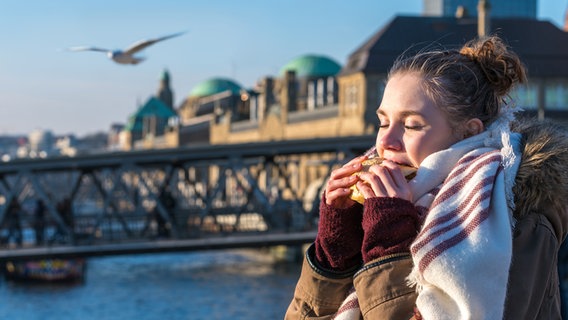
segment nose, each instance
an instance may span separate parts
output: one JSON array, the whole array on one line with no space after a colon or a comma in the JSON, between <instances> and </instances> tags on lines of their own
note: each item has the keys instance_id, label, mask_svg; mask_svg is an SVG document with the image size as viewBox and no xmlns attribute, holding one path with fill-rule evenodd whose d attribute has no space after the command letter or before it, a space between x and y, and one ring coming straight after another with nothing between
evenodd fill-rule
<instances>
[{"instance_id":1,"label":"nose","mask_svg":"<svg viewBox=\"0 0 568 320\"><path fill-rule=\"evenodd\" d=\"M384 150L402 151L402 145L401 136L393 126L388 128L381 128L377 135L377 144Z\"/></svg>"}]
</instances>

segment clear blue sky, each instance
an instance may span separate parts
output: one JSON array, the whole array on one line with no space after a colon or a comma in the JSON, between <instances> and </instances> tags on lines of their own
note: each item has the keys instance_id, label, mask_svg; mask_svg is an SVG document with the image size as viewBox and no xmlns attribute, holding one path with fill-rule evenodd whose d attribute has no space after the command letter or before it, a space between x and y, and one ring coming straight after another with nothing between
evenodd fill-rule
<instances>
[{"instance_id":1,"label":"clear blue sky","mask_svg":"<svg viewBox=\"0 0 568 320\"><path fill-rule=\"evenodd\" d=\"M36 129L52 130L56 134L74 133L80 136L99 131L106 131L115 122L124 123L137 107L156 92L160 75L166 67L170 72L176 107L196 84L213 77L228 77L249 88L263 76L277 74L281 66L299 55L310 53L327 55L341 64L345 63L348 55L396 15L420 15L422 11L422 0L381 1L375 0L348 1L330 0L250 0L242 1L220 0L113 0L51 0L3 0L0 10L0 38L2 42L0 53L0 134L26 134ZM107 59L102 52L70 52L63 49L78 45L97 46L110 49L123 48L138 40L160 36L186 30L186 35L150 46L142 53L148 60L136 66L118 65ZM568 0L539 0L538 17L561 26L568 4Z\"/></svg>"}]
</instances>

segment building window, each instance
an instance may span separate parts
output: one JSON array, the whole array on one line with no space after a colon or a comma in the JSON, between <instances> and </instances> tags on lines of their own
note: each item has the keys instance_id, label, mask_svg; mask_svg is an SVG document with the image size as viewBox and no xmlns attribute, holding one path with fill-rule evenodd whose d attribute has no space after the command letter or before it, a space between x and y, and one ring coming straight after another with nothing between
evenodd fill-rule
<instances>
[{"instance_id":1,"label":"building window","mask_svg":"<svg viewBox=\"0 0 568 320\"><path fill-rule=\"evenodd\" d=\"M316 81L309 81L308 84L308 94L307 109L310 110L310 111L315 109L316 103L316 96L317 92Z\"/></svg>"},{"instance_id":2,"label":"building window","mask_svg":"<svg viewBox=\"0 0 568 320\"><path fill-rule=\"evenodd\" d=\"M328 77L327 80L327 98L326 98L328 106L336 103L336 94L335 81L334 77Z\"/></svg>"},{"instance_id":3,"label":"building window","mask_svg":"<svg viewBox=\"0 0 568 320\"><path fill-rule=\"evenodd\" d=\"M325 87L325 83L323 78L321 78L317 80L317 88L316 92L317 98L316 104L319 109L325 105L325 101L324 100L326 92Z\"/></svg>"},{"instance_id":4,"label":"building window","mask_svg":"<svg viewBox=\"0 0 568 320\"><path fill-rule=\"evenodd\" d=\"M258 100L257 96L250 96L250 120L252 121L256 121L260 118L259 113L259 111L257 105Z\"/></svg>"},{"instance_id":5,"label":"building window","mask_svg":"<svg viewBox=\"0 0 568 320\"><path fill-rule=\"evenodd\" d=\"M544 83L543 98L545 110L568 110L568 81L562 80L547 80ZM543 82L539 82L535 83L532 83L525 86L519 86L511 95L517 106L527 110L534 110L538 109L539 97L539 85Z\"/></svg>"},{"instance_id":6,"label":"building window","mask_svg":"<svg viewBox=\"0 0 568 320\"><path fill-rule=\"evenodd\" d=\"M516 106L528 110L534 110L538 109L538 85L534 84L530 84L522 86L518 86L511 94L511 96Z\"/></svg>"},{"instance_id":7,"label":"building window","mask_svg":"<svg viewBox=\"0 0 568 320\"><path fill-rule=\"evenodd\" d=\"M347 107L351 109L356 109L357 107L357 86L355 85L351 85L347 87L346 97Z\"/></svg>"},{"instance_id":8,"label":"building window","mask_svg":"<svg viewBox=\"0 0 568 320\"><path fill-rule=\"evenodd\" d=\"M568 81L557 80L559 81L547 81L545 87L545 108L549 110L568 110Z\"/></svg>"}]
</instances>

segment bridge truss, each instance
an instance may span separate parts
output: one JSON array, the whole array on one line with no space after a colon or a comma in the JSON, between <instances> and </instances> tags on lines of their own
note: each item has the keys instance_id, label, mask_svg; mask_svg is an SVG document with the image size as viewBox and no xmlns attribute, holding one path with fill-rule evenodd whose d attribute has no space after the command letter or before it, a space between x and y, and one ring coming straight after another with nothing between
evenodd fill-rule
<instances>
[{"instance_id":1,"label":"bridge truss","mask_svg":"<svg viewBox=\"0 0 568 320\"><path fill-rule=\"evenodd\" d=\"M362 153L374 143L372 135L326 139L268 142L248 144L212 145L160 150L108 153L70 158L24 159L0 164L0 247L43 246L64 245L77 246L126 243L164 239L195 239L240 234L302 232L317 228L317 209L324 180L333 168ZM40 201L45 205L45 210L36 210Z\"/></svg>"}]
</instances>

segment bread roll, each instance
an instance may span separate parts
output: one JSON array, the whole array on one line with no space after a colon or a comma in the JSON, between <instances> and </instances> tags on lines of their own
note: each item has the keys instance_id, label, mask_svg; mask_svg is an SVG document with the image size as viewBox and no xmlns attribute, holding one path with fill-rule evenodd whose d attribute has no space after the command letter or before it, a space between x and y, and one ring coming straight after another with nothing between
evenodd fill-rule
<instances>
[{"instance_id":1,"label":"bread roll","mask_svg":"<svg viewBox=\"0 0 568 320\"><path fill-rule=\"evenodd\" d=\"M379 164L379 165L383 162L382 158L377 157L375 158L367 159L362 162L363 167L362 167L361 171L354 173L354 175L358 175L362 172L367 172L372 165ZM413 167L405 165L399 165L403 174L407 180L411 180L416 174L417 169ZM352 191L350 197L353 200L363 205L365 199L363 195L359 191L355 184L350 188Z\"/></svg>"}]
</instances>

